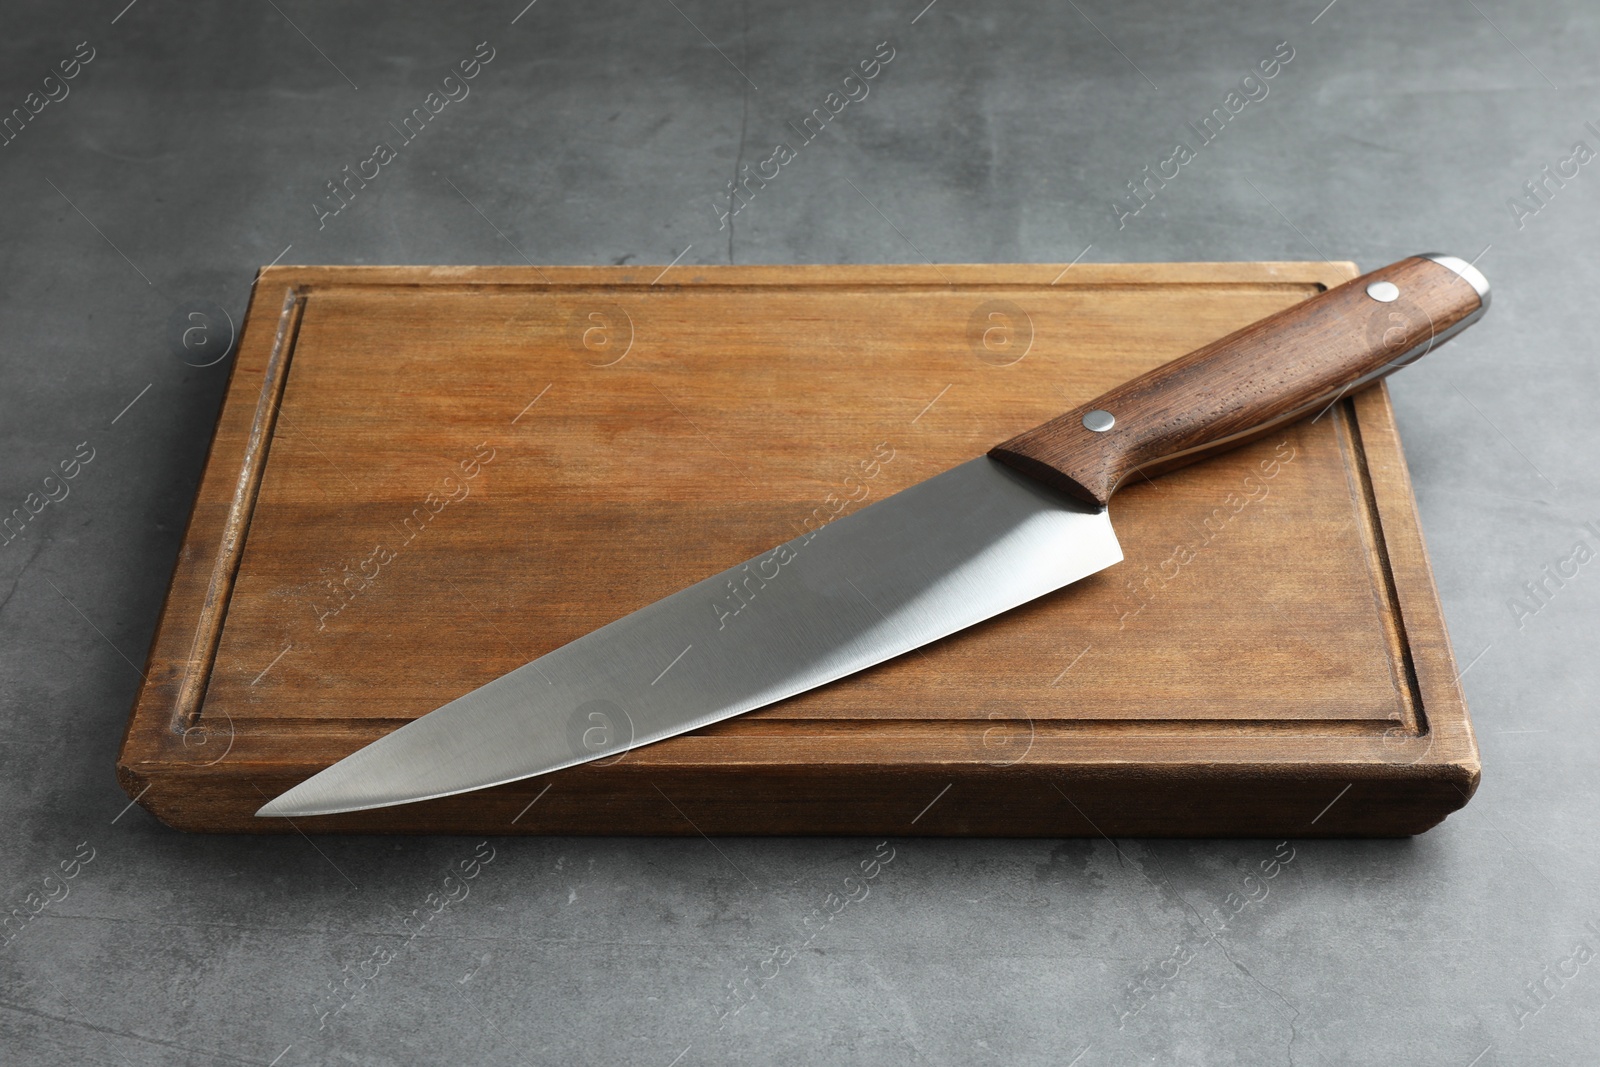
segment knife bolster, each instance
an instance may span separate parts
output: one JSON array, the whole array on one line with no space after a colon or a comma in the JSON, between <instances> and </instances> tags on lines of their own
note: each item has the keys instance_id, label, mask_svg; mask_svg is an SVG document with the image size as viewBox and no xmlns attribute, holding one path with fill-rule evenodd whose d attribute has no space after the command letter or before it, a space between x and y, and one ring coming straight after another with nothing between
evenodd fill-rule
<instances>
[{"instance_id":1,"label":"knife bolster","mask_svg":"<svg viewBox=\"0 0 1600 1067\"><path fill-rule=\"evenodd\" d=\"M1162 473L1259 438L1294 420L1319 415L1335 402L1424 355L1480 317L1488 304L1488 284L1474 267L1454 257L1433 254L1405 259L1319 294L1128 381L1092 401L996 446L988 455L1029 476L1101 507L1130 475Z\"/></svg>"}]
</instances>

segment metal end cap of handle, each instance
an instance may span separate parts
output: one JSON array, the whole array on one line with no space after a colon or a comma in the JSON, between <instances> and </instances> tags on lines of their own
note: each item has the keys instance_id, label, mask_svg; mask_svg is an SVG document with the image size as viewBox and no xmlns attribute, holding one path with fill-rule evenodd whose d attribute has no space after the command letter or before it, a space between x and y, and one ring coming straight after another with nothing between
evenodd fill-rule
<instances>
[{"instance_id":1,"label":"metal end cap of handle","mask_svg":"<svg viewBox=\"0 0 1600 1067\"><path fill-rule=\"evenodd\" d=\"M1457 257L1441 253L1425 253L1418 257L1430 260L1439 264L1454 272L1468 282L1479 295L1481 304L1480 311L1486 310L1490 303L1490 284L1484 275L1470 263Z\"/></svg>"}]
</instances>

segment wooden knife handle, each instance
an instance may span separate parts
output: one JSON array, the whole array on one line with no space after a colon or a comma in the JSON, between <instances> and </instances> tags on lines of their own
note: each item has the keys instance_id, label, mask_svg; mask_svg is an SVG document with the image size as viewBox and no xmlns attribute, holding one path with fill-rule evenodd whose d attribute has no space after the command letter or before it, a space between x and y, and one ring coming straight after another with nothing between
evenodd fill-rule
<instances>
[{"instance_id":1,"label":"wooden knife handle","mask_svg":"<svg viewBox=\"0 0 1600 1067\"><path fill-rule=\"evenodd\" d=\"M1152 474L1172 469L1257 438L1295 419L1317 414L1342 397L1415 360L1480 317L1489 304L1489 284L1472 265L1449 255L1430 254L1406 259L1343 284L1257 322L1115 388L1095 400L994 447L988 455L1026 474L1102 507L1119 485L1137 471Z\"/></svg>"}]
</instances>

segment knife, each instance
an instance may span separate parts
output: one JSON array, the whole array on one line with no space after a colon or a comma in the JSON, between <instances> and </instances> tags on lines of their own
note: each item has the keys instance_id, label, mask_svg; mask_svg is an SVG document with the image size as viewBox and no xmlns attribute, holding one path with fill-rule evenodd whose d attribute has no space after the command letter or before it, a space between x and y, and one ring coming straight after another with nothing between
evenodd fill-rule
<instances>
[{"instance_id":1,"label":"knife","mask_svg":"<svg viewBox=\"0 0 1600 1067\"><path fill-rule=\"evenodd\" d=\"M808 691L969 627L1120 562L1122 555L1106 505L1129 476L1157 474L1247 442L1303 417L1319 414L1343 397L1418 358L1481 317L1489 302L1489 284L1476 268L1455 256L1413 256L1317 295L1142 375L965 463L783 544L589 633L387 734L265 804L257 815L295 817L392 806L494 786L620 754Z\"/></svg>"}]
</instances>

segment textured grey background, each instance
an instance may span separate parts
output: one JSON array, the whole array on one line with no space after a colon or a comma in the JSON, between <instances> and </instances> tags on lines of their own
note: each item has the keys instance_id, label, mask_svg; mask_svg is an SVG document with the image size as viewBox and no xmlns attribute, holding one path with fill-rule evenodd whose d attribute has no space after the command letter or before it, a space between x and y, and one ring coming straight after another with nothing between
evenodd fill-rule
<instances>
[{"instance_id":1,"label":"textured grey background","mask_svg":"<svg viewBox=\"0 0 1600 1067\"><path fill-rule=\"evenodd\" d=\"M1520 226L1507 201L1599 124L1600 11L1579 1L1109 3L752 3L706 0L506 3L318 5L302 0L204 4L8 2L0 9L0 110L16 106L84 39L97 56L0 156L0 503L7 512L84 439L97 450L70 493L0 551L0 885L15 908L86 841L95 858L0 951L0 1060L28 1064L823 1063L1566 1064L1596 1062L1600 989L1595 707L1600 574L1584 569L1521 627L1507 602L1600 521L1593 441L1600 382L1592 355L1600 165L1584 168ZM1485 782L1471 806L1415 841L1293 843L1294 857L1219 936L1205 924L1272 854L1271 842L894 841L895 860L792 960L765 962L872 852L861 840L497 840L492 864L404 950L401 923L475 847L469 839L183 837L126 804L111 769L216 414L227 366L188 368L171 353L173 311L209 299L238 317L262 263L669 263L832 262L1067 261L1089 246L1088 261L1351 258L1370 268L1421 250L1476 256L1497 290L1487 321L1392 383L1427 535L1482 747ZM726 230L716 226L717 192L887 38L898 53L871 88ZM310 203L482 40L494 61L369 190L319 232ZM1296 57L1151 205L1119 231L1111 205L1118 193L1283 39Z\"/></svg>"}]
</instances>

